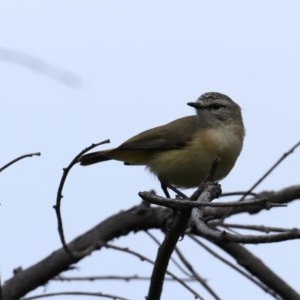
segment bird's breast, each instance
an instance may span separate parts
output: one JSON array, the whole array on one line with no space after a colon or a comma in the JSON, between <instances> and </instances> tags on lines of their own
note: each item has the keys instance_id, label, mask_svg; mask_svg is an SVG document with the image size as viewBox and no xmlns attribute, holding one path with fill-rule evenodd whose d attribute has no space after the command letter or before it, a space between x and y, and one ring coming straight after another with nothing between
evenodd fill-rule
<instances>
[{"instance_id":1,"label":"bird's breast","mask_svg":"<svg viewBox=\"0 0 300 300\"><path fill-rule=\"evenodd\" d=\"M215 158L219 157L220 161L217 167L214 178L215 180L219 180L225 177L230 171L234 165L241 151L243 143L243 138L234 127L219 127L217 128L204 128L200 130L194 135L193 139L182 148L164 151L154 156L148 165L149 169L154 173L163 179L176 186L185 188L196 187L201 183L208 174Z\"/></svg>"}]
</instances>

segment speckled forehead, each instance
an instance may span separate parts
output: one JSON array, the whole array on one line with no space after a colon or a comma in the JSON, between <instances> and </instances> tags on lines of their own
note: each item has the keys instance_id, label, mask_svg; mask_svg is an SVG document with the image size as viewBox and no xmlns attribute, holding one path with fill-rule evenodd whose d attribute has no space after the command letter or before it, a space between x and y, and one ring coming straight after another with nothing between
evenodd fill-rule
<instances>
[{"instance_id":1,"label":"speckled forehead","mask_svg":"<svg viewBox=\"0 0 300 300\"><path fill-rule=\"evenodd\" d=\"M198 100L200 101L203 100L201 101L206 101L220 99L227 99L227 100L232 102L232 99L231 99L227 96L223 94L215 92L209 92L207 93L206 93L200 96Z\"/></svg>"}]
</instances>

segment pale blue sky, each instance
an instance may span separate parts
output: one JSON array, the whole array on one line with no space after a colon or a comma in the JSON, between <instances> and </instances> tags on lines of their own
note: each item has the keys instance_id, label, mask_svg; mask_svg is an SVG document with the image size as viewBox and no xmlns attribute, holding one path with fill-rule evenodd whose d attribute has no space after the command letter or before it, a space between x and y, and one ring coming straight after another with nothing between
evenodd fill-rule
<instances>
[{"instance_id":1,"label":"pale blue sky","mask_svg":"<svg viewBox=\"0 0 300 300\"><path fill-rule=\"evenodd\" d=\"M222 183L223 192L248 189L276 159L299 139L299 70L300 36L299 1L121 1L0 1L0 100L2 146L1 165L24 153L40 151L42 156L24 160L1 173L0 201L1 267L2 280L10 278L13 268L30 266L60 246L53 206L62 170L79 151L94 142L110 138L114 147L135 133L195 112L185 104L207 91L218 91L228 95L242 106L247 133L243 151L233 171ZM68 241L110 215L140 202L136 192L153 188L159 191L159 183L141 167L124 167L121 163L111 162L86 168L76 167L68 179L64 192L63 212ZM224 299L247 299L270 299L270 297L211 258L185 239L180 244L190 255L201 273ZM294 287L300 286L300 268L296 265L300 249L299 241L249 247ZM112 268L110 252L101 251L84 260L76 274L112 274L124 263L124 274L150 274L150 268L146 264L119 254L114 254L113 263L119 259L118 265ZM299 227L298 203L286 208L282 208L263 213L256 217L242 216L232 221L287 227ZM257 190L273 190L299 183L299 150L282 164ZM76 289L117 292L133 299L143 299L147 289L145 283L119 284L121 288L115 291L115 283L104 282L77 286ZM42 60L49 68L36 73L26 66L4 60L3 49L15 51ZM156 247L140 234L129 238L125 237L116 242L155 257ZM175 290L179 299L193 299L181 288L168 283L163 299L169 299ZM67 284L61 286L50 283L47 290L71 290L75 287ZM78 85L66 84L57 79L62 75ZM204 299L210 299L204 291Z\"/></svg>"}]
</instances>

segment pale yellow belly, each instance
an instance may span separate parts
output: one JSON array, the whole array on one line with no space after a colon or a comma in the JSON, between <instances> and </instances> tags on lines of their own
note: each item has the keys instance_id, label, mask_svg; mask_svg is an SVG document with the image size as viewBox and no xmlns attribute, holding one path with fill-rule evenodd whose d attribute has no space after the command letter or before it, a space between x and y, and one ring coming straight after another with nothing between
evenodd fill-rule
<instances>
[{"instance_id":1,"label":"pale yellow belly","mask_svg":"<svg viewBox=\"0 0 300 300\"><path fill-rule=\"evenodd\" d=\"M238 136L227 130L219 130L211 129L203 132L195 138L193 142L186 146L180 149L164 151L158 155L155 155L152 160L149 161L148 166L149 170L154 173L159 177L178 187L185 188L197 187L209 173L213 160L217 157L221 158L215 173L214 180L219 180L225 177L230 171L234 165L242 147L242 141Z\"/></svg>"}]
</instances>

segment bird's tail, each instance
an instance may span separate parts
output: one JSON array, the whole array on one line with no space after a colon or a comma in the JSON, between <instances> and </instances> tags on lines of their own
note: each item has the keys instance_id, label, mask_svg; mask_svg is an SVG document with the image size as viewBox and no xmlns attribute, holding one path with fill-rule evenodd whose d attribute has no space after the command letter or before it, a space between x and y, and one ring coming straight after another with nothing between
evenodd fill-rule
<instances>
[{"instance_id":1,"label":"bird's tail","mask_svg":"<svg viewBox=\"0 0 300 300\"><path fill-rule=\"evenodd\" d=\"M108 150L104 151L100 151L94 152L84 155L81 157L79 159L80 164L84 166L93 164L112 159L113 158L109 157L107 153L110 151Z\"/></svg>"}]
</instances>

